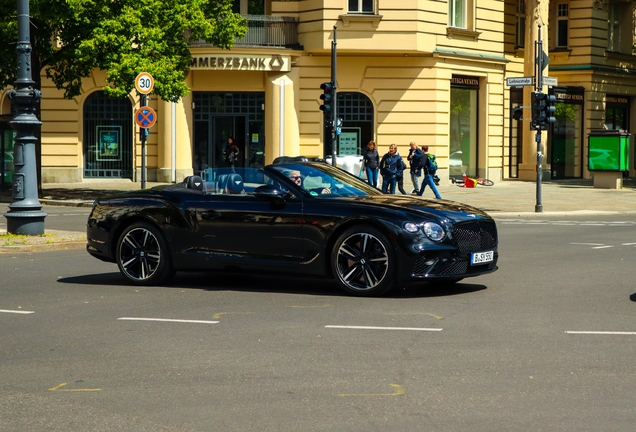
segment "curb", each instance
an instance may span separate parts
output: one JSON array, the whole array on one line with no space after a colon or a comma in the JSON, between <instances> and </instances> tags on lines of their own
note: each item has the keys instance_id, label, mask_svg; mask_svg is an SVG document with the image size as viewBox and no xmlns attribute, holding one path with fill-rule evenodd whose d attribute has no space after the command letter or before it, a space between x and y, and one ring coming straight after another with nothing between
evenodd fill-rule
<instances>
[{"instance_id":1,"label":"curb","mask_svg":"<svg viewBox=\"0 0 636 432\"><path fill-rule=\"evenodd\" d=\"M44 244L34 244L30 245L26 244L22 245L14 245L0 246L0 254L21 253L38 252L45 251L66 250L77 249L86 247L86 240L80 241L73 240L75 241L63 242L59 242Z\"/></svg>"}]
</instances>

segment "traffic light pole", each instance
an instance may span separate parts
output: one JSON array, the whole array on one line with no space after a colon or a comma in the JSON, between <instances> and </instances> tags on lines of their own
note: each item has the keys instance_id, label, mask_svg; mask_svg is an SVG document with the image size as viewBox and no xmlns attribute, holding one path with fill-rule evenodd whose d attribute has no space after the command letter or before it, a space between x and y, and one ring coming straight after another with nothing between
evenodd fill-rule
<instances>
[{"instance_id":1,"label":"traffic light pole","mask_svg":"<svg viewBox=\"0 0 636 432\"><path fill-rule=\"evenodd\" d=\"M337 165L336 156L337 158L337 150L339 142L339 134L336 134L337 120L338 118L337 111L338 113L336 75L337 77L336 67L337 29L337 25L333 25L333 36L331 58L331 74L332 92L333 98L332 96L331 124L331 131L332 163L333 167Z\"/></svg>"},{"instance_id":2,"label":"traffic light pole","mask_svg":"<svg viewBox=\"0 0 636 432\"><path fill-rule=\"evenodd\" d=\"M535 212L543 212L542 195L542 158L543 160L542 146L541 125L537 126L535 139L537 144L537 168L536 191L536 197ZM541 24L538 24L538 40L535 44L536 61L535 70L535 92L542 92L543 88L543 54L541 32Z\"/></svg>"}]
</instances>

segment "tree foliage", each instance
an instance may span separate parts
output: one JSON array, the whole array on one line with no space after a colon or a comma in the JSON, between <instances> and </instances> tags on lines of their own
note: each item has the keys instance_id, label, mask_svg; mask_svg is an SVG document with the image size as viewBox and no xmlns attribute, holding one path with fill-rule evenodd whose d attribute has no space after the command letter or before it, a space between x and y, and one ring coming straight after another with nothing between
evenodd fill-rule
<instances>
[{"instance_id":1,"label":"tree foliage","mask_svg":"<svg viewBox=\"0 0 636 432\"><path fill-rule=\"evenodd\" d=\"M220 48L232 48L235 38L244 36L247 32L246 21L238 14L232 13L232 0L30 0L32 76L38 87L40 77L38 71L44 70L48 78L70 99L80 94L82 81L96 69L104 70L108 76L103 88L109 96L122 97L135 88L135 78L142 71L149 72L155 80L154 93L169 101L177 101L190 91L183 79L189 68L191 58L189 42L204 41ZM0 10L5 12L0 18L0 84L0 90L15 83L17 71L16 43L17 39L17 0L0 0Z\"/></svg>"}]
</instances>

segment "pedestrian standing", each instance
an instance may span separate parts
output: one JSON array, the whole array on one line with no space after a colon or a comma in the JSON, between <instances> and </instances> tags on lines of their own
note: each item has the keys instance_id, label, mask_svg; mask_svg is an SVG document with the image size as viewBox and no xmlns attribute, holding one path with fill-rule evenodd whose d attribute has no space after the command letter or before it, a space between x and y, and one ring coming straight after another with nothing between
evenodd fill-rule
<instances>
[{"instance_id":1,"label":"pedestrian standing","mask_svg":"<svg viewBox=\"0 0 636 432\"><path fill-rule=\"evenodd\" d=\"M399 154L400 153L396 151L396 155L400 157L397 167L396 181L397 187L401 194L407 195L406 194L406 190L405 192L403 184L404 178L404 171L407 168L405 163Z\"/></svg>"},{"instance_id":2,"label":"pedestrian standing","mask_svg":"<svg viewBox=\"0 0 636 432\"><path fill-rule=\"evenodd\" d=\"M410 148L409 153L407 159L409 160L410 168L410 174L413 186L412 194L418 194L420 187L420 183L419 181L422 173L423 161L423 155L422 151L419 147L415 142L410 142Z\"/></svg>"},{"instance_id":3,"label":"pedestrian standing","mask_svg":"<svg viewBox=\"0 0 636 432\"><path fill-rule=\"evenodd\" d=\"M372 140L367 144L367 149L363 153L363 163L364 165L368 183L373 186L377 188L378 180L378 171L380 160L378 152L376 147L376 143Z\"/></svg>"},{"instance_id":4,"label":"pedestrian standing","mask_svg":"<svg viewBox=\"0 0 636 432\"><path fill-rule=\"evenodd\" d=\"M382 191L385 193L389 193L396 194L396 187L398 168L403 163L402 159L397 152L397 147L395 144L391 144L388 151L382 158L380 162L380 172L383 178L382 187Z\"/></svg>"},{"instance_id":5,"label":"pedestrian standing","mask_svg":"<svg viewBox=\"0 0 636 432\"><path fill-rule=\"evenodd\" d=\"M432 160L429 156L428 151L428 145L422 146L423 160L423 165L424 177L422 183L421 188L418 193L418 196L422 196L427 185L430 187L434 194L437 199L441 199L441 195L439 193L435 184L434 180L436 169L433 165Z\"/></svg>"}]
</instances>

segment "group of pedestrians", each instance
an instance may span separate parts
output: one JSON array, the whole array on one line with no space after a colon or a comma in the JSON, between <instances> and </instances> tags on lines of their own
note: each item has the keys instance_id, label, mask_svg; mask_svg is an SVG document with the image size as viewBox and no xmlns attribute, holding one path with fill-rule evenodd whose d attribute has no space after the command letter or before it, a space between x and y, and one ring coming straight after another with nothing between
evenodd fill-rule
<instances>
[{"instance_id":1,"label":"group of pedestrians","mask_svg":"<svg viewBox=\"0 0 636 432\"><path fill-rule=\"evenodd\" d=\"M370 141L363 153L363 162L368 181L372 186L377 187L378 181L378 171L382 177L382 192L396 194L396 188L403 194L407 194L403 187L404 172L407 168L406 164L398 152L396 144L391 144L387 153L380 158L375 141ZM410 174L413 186L412 194L422 196L427 185L431 188L436 198L442 199L435 184L435 167L428 153L428 146L424 145L421 149L415 142L411 142L408 157ZM423 179L420 187L420 178Z\"/></svg>"}]
</instances>

